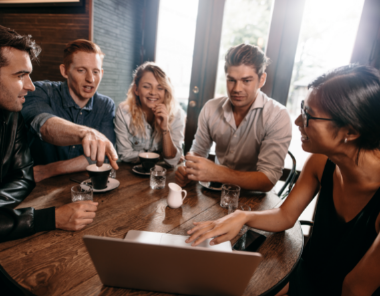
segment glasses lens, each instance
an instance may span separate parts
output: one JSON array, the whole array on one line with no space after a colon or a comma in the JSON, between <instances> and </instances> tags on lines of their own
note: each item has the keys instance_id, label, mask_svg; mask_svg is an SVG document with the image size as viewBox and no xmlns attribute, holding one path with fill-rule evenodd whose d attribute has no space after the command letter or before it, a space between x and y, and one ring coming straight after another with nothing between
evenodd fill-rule
<instances>
[{"instance_id":1,"label":"glasses lens","mask_svg":"<svg viewBox=\"0 0 380 296\"><path fill-rule=\"evenodd\" d=\"M308 120L307 115L304 109L304 101L302 101L301 104L301 113L304 127L307 127Z\"/></svg>"}]
</instances>

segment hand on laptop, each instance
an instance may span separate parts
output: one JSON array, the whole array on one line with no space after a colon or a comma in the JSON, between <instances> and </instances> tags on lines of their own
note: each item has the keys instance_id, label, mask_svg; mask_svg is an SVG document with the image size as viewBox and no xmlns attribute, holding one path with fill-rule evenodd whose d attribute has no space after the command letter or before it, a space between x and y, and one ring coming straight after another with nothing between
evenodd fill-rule
<instances>
[{"instance_id":1,"label":"hand on laptop","mask_svg":"<svg viewBox=\"0 0 380 296\"><path fill-rule=\"evenodd\" d=\"M95 212L96 212L98 203L91 201L79 201L67 204L62 206L55 209L55 216L56 228L66 230L75 231L83 229L88 224L92 223L96 215Z\"/></svg>"},{"instance_id":2,"label":"hand on laptop","mask_svg":"<svg viewBox=\"0 0 380 296\"><path fill-rule=\"evenodd\" d=\"M105 155L107 155L110 161L110 165L117 170L118 166L116 162L118 158L116 151L111 143L106 136L94 129L87 129L82 139L82 144L84 153L87 157L91 157L91 159L97 161L97 166L101 166L104 161Z\"/></svg>"},{"instance_id":3,"label":"hand on laptop","mask_svg":"<svg viewBox=\"0 0 380 296\"><path fill-rule=\"evenodd\" d=\"M237 210L235 212L220 219L214 221L196 222L192 222L196 226L187 232L191 236L185 241L188 243L193 243L192 246L196 246L198 245L207 239L214 237L216 237L210 241L210 245L220 244L220 243L231 240L233 238L238 234L241 228L246 222L248 218L246 212Z\"/></svg>"}]
</instances>

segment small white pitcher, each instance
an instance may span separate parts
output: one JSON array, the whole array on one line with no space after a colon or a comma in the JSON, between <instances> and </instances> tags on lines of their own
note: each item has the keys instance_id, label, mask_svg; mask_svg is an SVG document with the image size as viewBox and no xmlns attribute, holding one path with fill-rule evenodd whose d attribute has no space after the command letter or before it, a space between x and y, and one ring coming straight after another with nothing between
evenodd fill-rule
<instances>
[{"instance_id":1,"label":"small white pitcher","mask_svg":"<svg viewBox=\"0 0 380 296\"><path fill-rule=\"evenodd\" d=\"M187 194L186 190L182 190L182 188L178 185L175 183L169 183L168 185L169 189L169 193L167 198L167 202L170 208L178 208L182 206L184 198L185 199L187 195ZM182 192L186 193L185 194L184 197L182 197Z\"/></svg>"}]
</instances>

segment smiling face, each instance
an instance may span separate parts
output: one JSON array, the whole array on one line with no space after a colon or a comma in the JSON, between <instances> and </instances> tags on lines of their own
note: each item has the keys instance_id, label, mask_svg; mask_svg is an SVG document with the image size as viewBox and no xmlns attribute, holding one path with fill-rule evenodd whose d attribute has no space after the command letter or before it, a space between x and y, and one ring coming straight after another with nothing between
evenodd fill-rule
<instances>
[{"instance_id":1,"label":"smiling face","mask_svg":"<svg viewBox=\"0 0 380 296\"><path fill-rule=\"evenodd\" d=\"M29 76L32 71L32 65L28 53L14 48L7 47L1 49L3 55L9 64L6 66L0 68L0 108L8 111L17 112L21 111L23 103L25 102L25 97L29 91L34 91L35 88Z\"/></svg>"},{"instance_id":2,"label":"smiling face","mask_svg":"<svg viewBox=\"0 0 380 296\"><path fill-rule=\"evenodd\" d=\"M307 152L329 155L335 154L345 150L347 145L344 145L344 140L349 133L349 129L345 127L337 128L333 122L329 121L314 119L310 119L306 128L304 125L302 115L299 115L295 122L301 133L302 148ZM304 108L307 113L314 117L323 118L330 118L332 117L319 106L317 95L315 91L310 91L308 96L304 102Z\"/></svg>"},{"instance_id":3,"label":"smiling face","mask_svg":"<svg viewBox=\"0 0 380 296\"><path fill-rule=\"evenodd\" d=\"M242 64L238 66L232 66L228 67L226 74L228 95L231 102L235 109L242 109L244 110L249 108L255 100L258 94L261 87L265 84L266 78L266 73L263 73L259 79L258 75L254 67Z\"/></svg>"},{"instance_id":4,"label":"smiling face","mask_svg":"<svg viewBox=\"0 0 380 296\"><path fill-rule=\"evenodd\" d=\"M102 64L102 60L99 54L95 53L90 53L82 51L74 52L72 59L72 61L67 70L64 64L60 65L61 75L67 79L70 94L76 103L81 107L85 106L88 101L95 93L101 81L103 74Z\"/></svg>"},{"instance_id":5,"label":"smiling face","mask_svg":"<svg viewBox=\"0 0 380 296\"><path fill-rule=\"evenodd\" d=\"M155 77L152 72L148 71L143 74L140 80L138 86L135 86L135 95L138 96L142 105L142 109L147 111L153 109L156 105L164 103L165 95L165 88L159 83Z\"/></svg>"}]
</instances>

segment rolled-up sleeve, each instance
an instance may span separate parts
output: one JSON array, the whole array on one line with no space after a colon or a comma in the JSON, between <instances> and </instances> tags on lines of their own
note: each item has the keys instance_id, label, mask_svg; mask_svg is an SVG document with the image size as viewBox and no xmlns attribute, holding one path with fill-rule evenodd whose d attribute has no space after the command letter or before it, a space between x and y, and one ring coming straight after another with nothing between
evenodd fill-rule
<instances>
[{"instance_id":1,"label":"rolled-up sleeve","mask_svg":"<svg viewBox=\"0 0 380 296\"><path fill-rule=\"evenodd\" d=\"M209 128L207 122L207 115L206 115L208 107L208 106L207 102L206 104L201 111L198 120L198 127L190 151L195 153L203 157L207 158L209 154L212 143L213 142L210 135Z\"/></svg>"},{"instance_id":2,"label":"rolled-up sleeve","mask_svg":"<svg viewBox=\"0 0 380 296\"><path fill-rule=\"evenodd\" d=\"M176 148L177 152L175 157L170 159L168 159L164 158L164 161L171 166L174 166L178 164L179 160L183 153L182 148L182 144L184 139L185 117L184 112L179 107L174 119L170 126L170 132L173 143Z\"/></svg>"},{"instance_id":3,"label":"rolled-up sleeve","mask_svg":"<svg viewBox=\"0 0 380 296\"><path fill-rule=\"evenodd\" d=\"M274 185L282 175L282 170L284 166L284 162L292 136L292 129L290 117L288 113L284 108L277 115L272 117L272 122L268 122L268 125L265 137L261 144L259 156L258 154L257 170L264 173Z\"/></svg>"},{"instance_id":4,"label":"rolled-up sleeve","mask_svg":"<svg viewBox=\"0 0 380 296\"><path fill-rule=\"evenodd\" d=\"M53 110L51 107L49 99L49 95L52 96L52 94L49 94L37 84L35 84L35 91L27 95L21 112L24 118L26 124L28 128L42 140L42 137L40 131L41 128L50 117L55 117Z\"/></svg>"},{"instance_id":5,"label":"rolled-up sleeve","mask_svg":"<svg viewBox=\"0 0 380 296\"><path fill-rule=\"evenodd\" d=\"M129 115L124 112L122 106L121 107L120 104L116 111L115 120L116 145L119 158L125 162L139 162L138 154L142 152L146 152L144 150L138 151L134 151L132 143L130 140L131 134L129 130L128 125L126 118Z\"/></svg>"}]
</instances>

